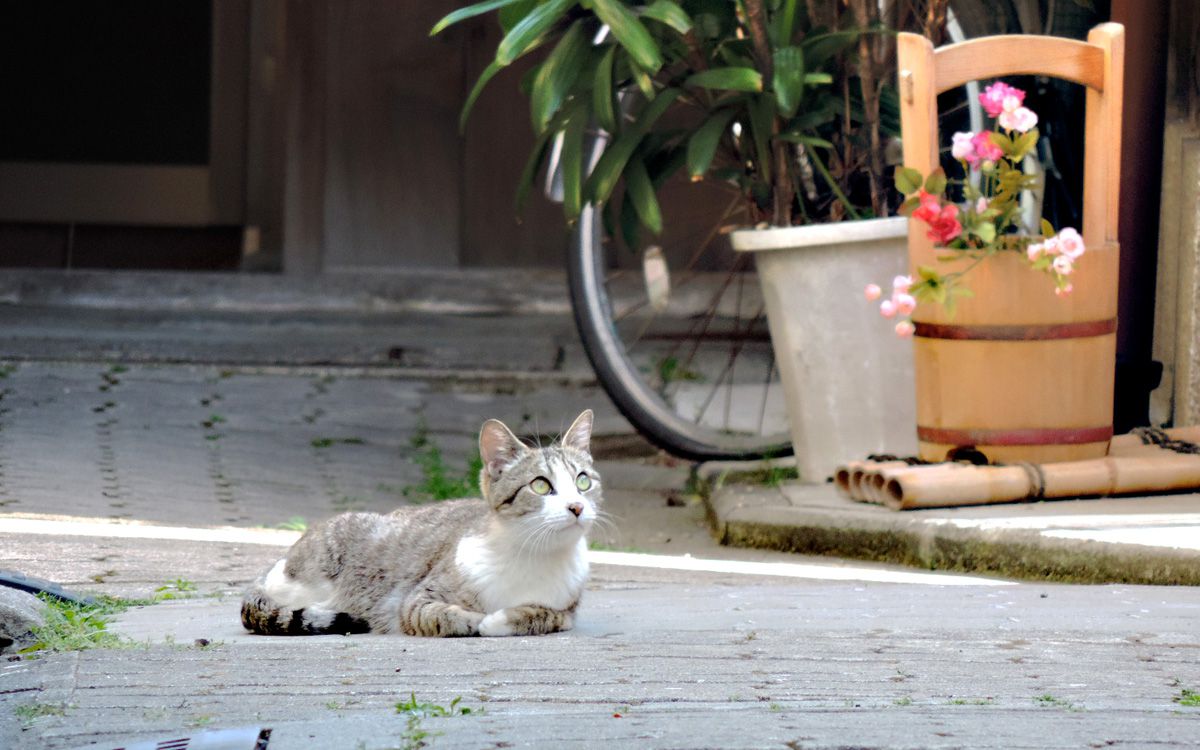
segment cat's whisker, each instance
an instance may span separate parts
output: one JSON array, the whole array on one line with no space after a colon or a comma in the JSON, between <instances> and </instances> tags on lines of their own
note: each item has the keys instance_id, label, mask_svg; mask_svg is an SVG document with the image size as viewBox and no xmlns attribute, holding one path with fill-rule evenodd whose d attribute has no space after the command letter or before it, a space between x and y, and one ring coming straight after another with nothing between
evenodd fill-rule
<instances>
[{"instance_id":1,"label":"cat's whisker","mask_svg":"<svg viewBox=\"0 0 1200 750\"><path fill-rule=\"evenodd\" d=\"M619 526L609 518L598 513L592 524L596 530L608 534L619 534Z\"/></svg>"}]
</instances>

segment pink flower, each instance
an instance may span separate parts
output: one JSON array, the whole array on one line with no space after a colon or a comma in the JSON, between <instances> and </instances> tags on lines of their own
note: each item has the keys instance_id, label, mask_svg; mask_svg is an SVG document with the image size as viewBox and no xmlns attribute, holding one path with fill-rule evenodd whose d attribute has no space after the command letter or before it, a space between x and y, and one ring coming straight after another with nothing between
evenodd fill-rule
<instances>
[{"instance_id":1,"label":"pink flower","mask_svg":"<svg viewBox=\"0 0 1200 750\"><path fill-rule=\"evenodd\" d=\"M920 206L912 212L912 216L924 222L930 226L931 230L928 234L930 238L943 244L953 239L961 234L963 228L956 218L959 210L957 206L952 204L942 205L938 197L928 193L922 189L920 193Z\"/></svg>"},{"instance_id":2,"label":"pink flower","mask_svg":"<svg viewBox=\"0 0 1200 750\"><path fill-rule=\"evenodd\" d=\"M980 195L976 203L975 210L977 214L981 214L985 212L988 208L989 204L986 198Z\"/></svg>"},{"instance_id":3,"label":"pink flower","mask_svg":"<svg viewBox=\"0 0 1200 750\"><path fill-rule=\"evenodd\" d=\"M898 294L893 297L896 310L900 315L908 315L913 312L917 304L915 299L912 295L906 294Z\"/></svg>"},{"instance_id":4,"label":"pink flower","mask_svg":"<svg viewBox=\"0 0 1200 750\"><path fill-rule=\"evenodd\" d=\"M893 299L897 295L907 294L912 282L911 276L899 275L894 278L892 283L893 289Z\"/></svg>"},{"instance_id":5,"label":"pink flower","mask_svg":"<svg viewBox=\"0 0 1200 750\"><path fill-rule=\"evenodd\" d=\"M1069 282L1063 286L1055 288L1055 294L1061 297L1069 295L1073 290L1073 285Z\"/></svg>"},{"instance_id":6,"label":"pink flower","mask_svg":"<svg viewBox=\"0 0 1200 750\"><path fill-rule=\"evenodd\" d=\"M1044 247L1042 243L1032 243L1027 248L1027 255L1030 262L1035 262L1044 252Z\"/></svg>"},{"instance_id":7,"label":"pink flower","mask_svg":"<svg viewBox=\"0 0 1200 750\"><path fill-rule=\"evenodd\" d=\"M915 330L914 324L908 320L900 320L895 327L895 332L897 336L904 337L912 336Z\"/></svg>"},{"instance_id":8,"label":"pink flower","mask_svg":"<svg viewBox=\"0 0 1200 750\"><path fill-rule=\"evenodd\" d=\"M1079 258L1086 250L1082 238L1076 230L1067 226L1061 230L1057 236L1057 246L1063 256L1075 260Z\"/></svg>"},{"instance_id":9,"label":"pink flower","mask_svg":"<svg viewBox=\"0 0 1200 750\"><path fill-rule=\"evenodd\" d=\"M999 115L998 121L1001 127L1007 130L1024 133L1035 127L1038 121L1037 115L1030 109L1023 107L1019 107L1011 112L1006 110Z\"/></svg>"},{"instance_id":10,"label":"pink flower","mask_svg":"<svg viewBox=\"0 0 1200 750\"><path fill-rule=\"evenodd\" d=\"M970 132L955 132L952 137L953 142L951 149L952 156L956 159L965 161L973 167L977 165L980 159L976 152L973 140L976 134Z\"/></svg>"},{"instance_id":11,"label":"pink flower","mask_svg":"<svg viewBox=\"0 0 1200 750\"><path fill-rule=\"evenodd\" d=\"M927 192L923 188L919 190L919 207L913 211L912 216L925 222L929 223L941 213L941 200L936 196Z\"/></svg>"},{"instance_id":12,"label":"pink flower","mask_svg":"<svg viewBox=\"0 0 1200 750\"><path fill-rule=\"evenodd\" d=\"M895 303L891 300L884 300L880 306L880 314L888 318L894 317L897 311Z\"/></svg>"},{"instance_id":13,"label":"pink flower","mask_svg":"<svg viewBox=\"0 0 1200 750\"><path fill-rule=\"evenodd\" d=\"M997 145L991 141L990 135L990 131L982 131L974 135L972 141L977 155L981 160L994 162L1000 159L1003 155L1003 150Z\"/></svg>"},{"instance_id":14,"label":"pink flower","mask_svg":"<svg viewBox=\"0 0 1200 750\"><path fill-rule=\"evenodd\" d=\"M1064 255L1058 255L1054 260L1052 265L1055 272L1064 276L1069 275L1073 270L1073 263L1072 259Z\"/></svg>"},{"instance_id":15,"label":"pink flower","mask_svg":"<svg viewBox=\"0 0 1200 750\"><path fill-rule=\"evenodd\" d=\"M1016 98L1018 107L1024 101L1025 92L1000 81L998 81L987 87L979 96L980 103L991 117L997 117L1004 109L1004 102L1007 96Z\"/></svg>"},{"instance_id":16,"label":"pink flower","mask_svg":"<svg viewBox=\"0 0 1200 750\"><path fill-rule=\"evenodd\" d=\"M930 230L926 235L931 239L940 244L945 244L961 235L962 231L962 224L957 220L958 210L957 205L950 204L943 207L940 213L929 222Z\"/></svg>"},{"instance_id":17,"label":"pink flower","mask_svg":"<svg viewBox=\"0 0 1200 750\"><path fill-rule=\"evenodd\" d=\"M1058 240L1056 237L1051 237L1046 239L1041 243L1045 254L1051 256L1057 256L1060 252Z\"/></svg>"},{"instance_id":18,"label":"pink flower","mask_svg":"<svg viewBox=\"0 0 1200 750\"><path fill-rule=\"evenodd\" d=\"M881 287L876 284L872 283L867 285L864 291L864 296L869 302L879 298L882 293Z\"/></svg>"}]
</instances>

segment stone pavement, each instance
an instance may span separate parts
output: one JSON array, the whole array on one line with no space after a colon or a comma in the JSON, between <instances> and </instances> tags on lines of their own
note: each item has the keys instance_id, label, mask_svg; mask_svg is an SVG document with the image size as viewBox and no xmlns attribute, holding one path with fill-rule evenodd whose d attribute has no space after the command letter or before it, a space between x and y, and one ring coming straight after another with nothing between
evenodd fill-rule
<instances>
[{"instance_id":1,"label":"stone pavement","mask_svg":"<svg viewBox=\"0 0 1200 750\"><path fill-rule=\"evenodd\" d=\"M306 313L219 309L223 286L209 279L209 300L195 309L0 306L0 439L0 565L111 596L148 597L165 585L194 587L194 598L130 609L109 627L129 640L125 648L80 651L0 662L0 748L110 747L250 724L274 729L270 748L557 747L1200 747L1200 711L1187 696L1200 689L1200 588L1023 583L716 545L707 532L704 506L689 492L691 467L646 449L595 386L563 311L509 309L520 294L483 293L495 306L483 317L390 306L369 315L332 297L327 310ZM238 592L296 537L295 526L350 508L387 510L419 494L435 446L451 476L464 474L481 419L496 415L520 431L555 434L585 405L595 409L611 528L597 533L593 578L575 632L539 638L440 640L369 636L298 639L249 637L237 623ZM411 696L445 706L457 697L480 714L413 720L394 707ZM20 287L12 298L88 304L89 289L72 281L65 293ZM814 490L795 486L737 490L773 504ZM1001 528L987 531L998 541L1017 538Z\"/></svg>"}]
</instances>

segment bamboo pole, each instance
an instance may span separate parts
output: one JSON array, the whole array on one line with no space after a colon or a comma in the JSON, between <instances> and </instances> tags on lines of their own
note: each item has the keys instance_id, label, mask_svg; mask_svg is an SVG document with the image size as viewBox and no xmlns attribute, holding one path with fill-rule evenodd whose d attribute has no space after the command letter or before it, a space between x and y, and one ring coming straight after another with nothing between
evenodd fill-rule
<instances>
[{"instance_id":1,"label":"bamboo pole","mask_svg":"<svg viewBox=\"0 0 1200 750\"><path fill-rule=\"evenodd\" d=\"M1035 499L1056 499L1085 496L1103 496L1200 488L1200 455L1177 453L1152 443L1147 444L1139 434L1115 436L1110 454L1106 458L1056 463L977 466L965 463L910 465L904 461L857 461L844 464L834 475L839 492L856 501L883 504L894 509L905 509L973 505ZM1164 431L1169 439L1200 444L1200 425Z\"/></svg>"}]
</instances>

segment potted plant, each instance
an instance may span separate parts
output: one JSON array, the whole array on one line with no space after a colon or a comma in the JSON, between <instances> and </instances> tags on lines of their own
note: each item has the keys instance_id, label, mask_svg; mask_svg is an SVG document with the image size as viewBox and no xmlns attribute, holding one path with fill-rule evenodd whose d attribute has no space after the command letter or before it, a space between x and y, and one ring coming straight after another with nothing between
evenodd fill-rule
<instances>
[{"instance_id":1,"label":"potted plant","mask_svg":"<svg viewBox=\"0 0 1200 750\"><path fill-rule=\"evenodd\" d=\"M903 274L905 267L905 218L891 216L901 199L888 179L888 147L899 128L893 69L895 27L944 23L946 0L921 4L929 13L916 15L905 3L887 3L883 18L877 0L488 0L455 11L434 27L433 33L468 18L494 12L504 30L494 58L466 99L464 118L481 91L499 71L531 52L545 55L523 80L537 141L524 175L527 190L553 143L561 161L563 209L569 223L589 204L606 207L606 218L632 245L638 233L659 234L666 222L659 192L675 176L718 184L740 196L742 227L730 233L734 249L754 252L802 478L824 480L840 460L883 450L903 451L913 446L910 348L855 316L846 290L871 273ZM607 134L607 145L594 161L587 137L597 128Z\"/></svg>"},{"instance_id":2,"label":"potted plant","mask_svg":"<svg viewBox=\"0 0 1200 750\"><path fill-rule=\"evenodd\" d=\"M934 462L969 454L974 461L1047 463L1106 456L1112 434L1117 292L1119 188L1124 31L1118 23L1095 26L1085 42L1056 37L1016 35L985 37L935 49L929 40L913 34L899 35L905 167L895 172L897 187L908 196L903 207L911 213L909 248L913 274L896 278L891 297L880 304L885 317L901 316L894 331L914 338L918 435L921 457ZM953 133L950 155L957 164L949 180L940 165L936 115L937 94L966 80L986 80L1018 74L1036 74L1065 79L1088 88L1085 145L1082 232L1070 227L1056 229L1045 219L1023 216L1019 195L1041 182L1021 164L1038 144L1038 115L1024 104L1025 92L997 79L978 96L993 124L977 131ZM881 297L879 286L871 285L867 297Z\"/></svg>"}]
</instances>

